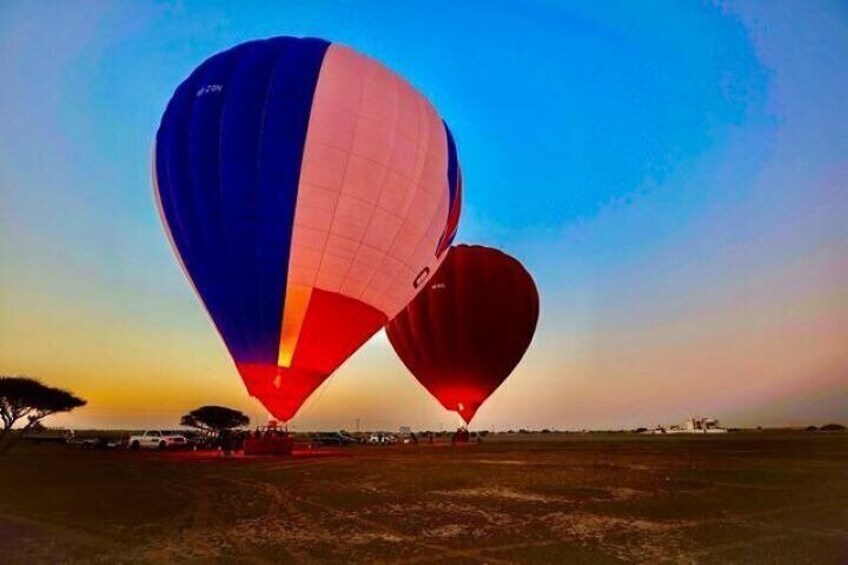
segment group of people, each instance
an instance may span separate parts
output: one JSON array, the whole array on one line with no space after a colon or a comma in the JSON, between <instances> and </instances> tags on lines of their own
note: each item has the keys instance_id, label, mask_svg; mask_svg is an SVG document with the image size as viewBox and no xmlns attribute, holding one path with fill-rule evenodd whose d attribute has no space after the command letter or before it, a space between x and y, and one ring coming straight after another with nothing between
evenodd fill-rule
<instances>
[{"instance_id":1,"label":"group of people","mask_svg":"<svg viewBox=\"0 0 848 565\"><path fill-rule=\"evenodd\" d=\"M248 432L231 430L232 429L224 429L219 434L217 440L222 456L227 457L232 457L234 452L243 448L245 437Z\"/></svg>"},{"instance_id":2,"label":"group of people","mask_svg":"<svg viewBox=\"0 0 848 565\"><path fill-rule=\"evenodd\" d=\"M288 433L278 428L272 428L260 429L258 428L251 433L253 438L258 439L273 439L287 437Z\"/></svg>"}]
</instances>

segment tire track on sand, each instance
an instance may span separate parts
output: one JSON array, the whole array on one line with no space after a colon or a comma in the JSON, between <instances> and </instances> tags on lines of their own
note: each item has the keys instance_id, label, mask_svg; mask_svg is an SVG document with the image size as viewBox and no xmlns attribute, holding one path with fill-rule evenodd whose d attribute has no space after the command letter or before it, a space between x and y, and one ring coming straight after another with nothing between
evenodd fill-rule
<instances>
[{"instance_id":1,"label":"tire track on sand","mask_svg":"<svg viewBox=\"0 0 848 565\"><path fill-rule=\"evenodd\" d=\"M275 485L264 481L219 477L220 479L256 489L276 493L272 496L278 496L293 503L309 506L322 511L335 518L344 521L353 522L384 534L401 539L405 542L418 547L436 551L438 555L430 555L431 560L438 557L456 557L491 563L507 564L512 562L488 556L482 558L477 550L466 550L453 548L445 545L426 542L390 527L380 522L347 513L336 508L307 499L282 490Z\"/></svg>"}]
</instances>

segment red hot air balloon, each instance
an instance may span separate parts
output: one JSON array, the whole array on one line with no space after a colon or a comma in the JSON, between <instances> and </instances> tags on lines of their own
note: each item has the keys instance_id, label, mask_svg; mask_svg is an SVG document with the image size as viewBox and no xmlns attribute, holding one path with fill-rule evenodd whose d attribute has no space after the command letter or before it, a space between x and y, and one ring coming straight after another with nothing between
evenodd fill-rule
<instances>
[{"instance_id":1,"label":"red hot air balloon","mask_svg":"<svg viewBox=\"0 0 848 565\"><path fill-rule=\"evenodd\" d=\"M453 138L434 108L411 85L379 63L344 46L313 38L278 37L239 45L208 58L177 88L162 118L154 149L153 184L162 220L180 262L223 339L248 390L278 419L288 421L312 392L362 344L408 303L445 256L459 222L460 176Z\"/></svg>"},{"instance_id":2,"label":"red hot air balloon","mask_svg":"<svg viewBox=\"0 0 848 565\"><path fill-rule=\"evenodd\" d=\"M537 323L539 311L538 292L530 275L516 259L498 250L481 246L458 245L450 249L444 262L422 292L386 326L387 335L399 357L418 380L446 409L457 411L468 424L481 405L504 381L517 365L531 342Z\"/></svg>"}]
</instances>

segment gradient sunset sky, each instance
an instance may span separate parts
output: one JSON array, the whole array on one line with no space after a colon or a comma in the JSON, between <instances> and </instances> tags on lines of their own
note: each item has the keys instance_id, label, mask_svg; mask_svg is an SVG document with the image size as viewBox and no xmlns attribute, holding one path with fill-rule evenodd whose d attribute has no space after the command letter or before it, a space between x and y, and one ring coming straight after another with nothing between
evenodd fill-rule
<instances>
[{"instance_id":1,"label":"gradient sunset sky","mask_svg":"<svg viewBox=\"0 0 848 565\"><path fill-rule=\"evenodd\" d=\"M730 426L821 424L848 419L848 7L838 2L553 2L434 2L170 3L10 1L0 8L0 374L27 374L74 391L89 401L88 407L50 422L79 427L174 427L183 413L202 404L224 404L246 411L259 423L268 415L246 392L223 344L179 268L159 222L150 184L151 145L162 112L175 87L207 56L246 40L277 35L317 36L349 45L400 72L434 103L455 133L464 175L464 209L457 241L498 247L522 260L538 282L542 306L537 336L517 370L478 413L473 428L603 428L676 423L693 414L717 417ZM441 407L404 369L381 331L315 393L292 424L298 429L363 428L454 428L461 420Z\"/></svg>"}]
</instances>

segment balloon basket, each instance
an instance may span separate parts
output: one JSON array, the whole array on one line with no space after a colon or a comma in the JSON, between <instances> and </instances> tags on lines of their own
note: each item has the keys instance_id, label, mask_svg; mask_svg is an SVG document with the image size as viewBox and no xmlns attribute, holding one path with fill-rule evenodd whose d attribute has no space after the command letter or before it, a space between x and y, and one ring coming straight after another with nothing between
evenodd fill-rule
<instances>
[{"instance_id":1,"label":"balloon basket","mask_svg":"<svg viewBox=\"0 0 848 565\"><path fill-rule=\"evenodd\" d=\"M244 454L247 456L291 456L294 444L294 438L287 431L283 431L275 426L262 426L249 433L244 442Z\"/></svg>"}]
</instances>

